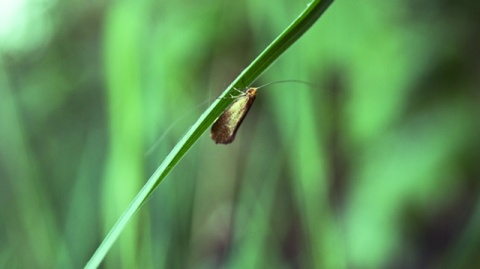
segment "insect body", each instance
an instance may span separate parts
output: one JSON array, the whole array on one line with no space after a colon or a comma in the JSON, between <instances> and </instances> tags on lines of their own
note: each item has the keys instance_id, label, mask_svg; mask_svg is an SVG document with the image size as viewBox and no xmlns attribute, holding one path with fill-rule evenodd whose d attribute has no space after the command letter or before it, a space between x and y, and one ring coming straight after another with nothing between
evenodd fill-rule
<instances>
[{"instance_id":1,"label":"insect body","mask_svg":"<svg viewBox=\"0 0 480 269\"><path fill-rule=\"evenodd\" d=\"M235 101L222 113L212 126L211 131L211 138L218 144L227 144L232 143L234 139L237 131L243 121L254 101L257 93L257 88L249 88L246 92L237 97Z\"/></svg>"}]
</instances>

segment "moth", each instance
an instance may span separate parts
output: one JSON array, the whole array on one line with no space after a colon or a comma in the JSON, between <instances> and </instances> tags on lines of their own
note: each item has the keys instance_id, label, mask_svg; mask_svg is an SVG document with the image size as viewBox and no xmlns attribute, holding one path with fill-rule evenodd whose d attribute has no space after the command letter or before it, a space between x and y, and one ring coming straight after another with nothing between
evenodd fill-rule
<instances>
[{"instance_id":1,"label":"moth","mask_svg":"<svg viewBox=\"0 0 480 269\"><path fill-rule=\"evenodd\" d=\"M258 88L252 88L247 89L244 93L236 97L236 99L219 117L212 126L210 135L213 140L218 144L228 144L232 142L235 138L237 132L245 117L253 104L256 97L257 91Z\"/></svg>"},{"instance_id":2,"label":"moth","mask_svg":"<svg viewBox=\"0 0 480 269\"><path fill-rule=\"evenodd\" d=\"M282 80L273 82L257 87L250 87L244 92L237 90L241 92L241 94L234 97L236 99L217 119L212 126L210 134L213 141L218 144L228 144L232 143L238 130L253 104L257 94L257 90L261 88L275 83L294 82L310 85L315 85L315 84L308 82L297 80Z\"/></svg>"}]
</instances>

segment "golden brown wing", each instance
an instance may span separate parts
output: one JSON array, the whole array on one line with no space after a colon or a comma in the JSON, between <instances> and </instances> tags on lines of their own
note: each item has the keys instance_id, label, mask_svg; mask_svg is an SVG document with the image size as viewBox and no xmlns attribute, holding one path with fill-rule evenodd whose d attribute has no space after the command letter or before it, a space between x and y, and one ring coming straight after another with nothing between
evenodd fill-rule
<instances>
[{"instance_id":1,"label":"golden brown wing","mask_svg":"<svg viewBox=\"0 0 480 269\"><path fill-rule=\"evenodd\" d=\"M227 144L232 143L234 139L237 131L240 126L253 103L255 99L256 95L256 88L251 88L246 91L245 95L239 96L219 117L212 126L211 131L211 138L218 144Z\"/></svg>"}]
</instances>

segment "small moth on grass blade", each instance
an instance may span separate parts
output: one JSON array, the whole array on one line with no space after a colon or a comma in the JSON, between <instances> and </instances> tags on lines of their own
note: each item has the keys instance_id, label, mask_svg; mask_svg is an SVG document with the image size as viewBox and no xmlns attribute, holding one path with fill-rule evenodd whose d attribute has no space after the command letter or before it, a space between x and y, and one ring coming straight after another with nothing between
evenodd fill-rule
<instances>
[{"instance_id":1,"label":"small moth on grass blade","mask_svg":"<svg viewBox=\"0 0 480 269\"><path fill-rule=\"evenodd\" d=\"M294 82L312 85L315 84L307 82L296 80L283 80L269 83L258 87L252 87L248 88L245 92L242 92L239 96L233 97L236 99L219 117L212 126L210 135L213 140L218 144L230 144L235 139L235 135L252 105L256 97L257 90L268 85L276 83L290 82Z\"/></svg>"},{"instance_id":2,"label":"small moth on grass blade","mask_svg":"<svg viewBox=\"0 0 480 269\"><path fill-rule=\"evenodd\" d=\"M253 103L256 96L257 88L249 88L246 92L237 97L235 101L222 113L212 126L211 131L211 138L218 144L227 144L232 143L234 139L237 131L240 126Z\"/></svg>"}]
</instances>

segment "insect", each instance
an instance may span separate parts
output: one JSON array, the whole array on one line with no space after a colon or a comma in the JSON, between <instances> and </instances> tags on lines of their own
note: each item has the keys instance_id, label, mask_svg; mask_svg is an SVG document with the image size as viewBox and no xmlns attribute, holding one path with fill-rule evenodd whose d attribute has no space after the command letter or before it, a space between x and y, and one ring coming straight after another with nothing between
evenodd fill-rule
<instances>
[{"instance_id":1,"label":"insect","mask_svg":"<svg viewBox=\"0 0 480 269\"><path fill-rule=\"evenodd\" d=\"M302 81L294 80L283 80L269 83L258 87L250 87L244 92L239 95L234 97L236 99L217 119L212 126L210 135L212 139L218 144L229 144L233 142L236 134L239 128L250 109L255 99L257 94L257 90L261 88L274 83L293 82L297 82L305 84L313 84L311 83Z\"/></svg>"},{"instance_id":2,"label":"insect","mask_svg":"<svg viewBox=\"0 0 480 269\"><path fill-rule=\"evenodd\" d=\"M212 126L211 131L211 138L218 144L227 144L232 143L234 139L237 131L251 107L256 97L257 91L258 88L248 88L246 92L236 97L236 99L219 117Z\"/></svg>"}]
</instances>

